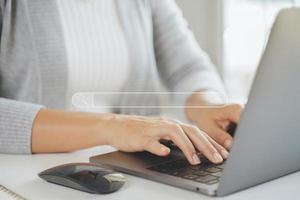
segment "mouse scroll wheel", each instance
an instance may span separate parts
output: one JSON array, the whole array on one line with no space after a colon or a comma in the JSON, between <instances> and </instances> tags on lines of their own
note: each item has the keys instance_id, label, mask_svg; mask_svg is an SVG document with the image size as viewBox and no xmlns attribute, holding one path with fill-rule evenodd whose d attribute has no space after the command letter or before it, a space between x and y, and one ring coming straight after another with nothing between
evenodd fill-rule
<instances>
[{"instance_id":1,"label":"mouse scroll wheel","mask_svg":"<svg viewBox=\"0 0 300 200\"><path fill-rule=\"evenodd\" d=\"M112 174L108 174L103 177L105 178L110 182L125 182L126 180L126 178L121 174L116 173Z\"/></svg>"}]
</instances>

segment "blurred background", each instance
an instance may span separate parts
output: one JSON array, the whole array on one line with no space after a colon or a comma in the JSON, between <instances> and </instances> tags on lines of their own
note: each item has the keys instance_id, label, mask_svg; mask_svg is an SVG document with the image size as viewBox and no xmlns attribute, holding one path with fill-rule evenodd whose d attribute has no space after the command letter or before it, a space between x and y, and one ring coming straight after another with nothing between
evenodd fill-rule
<instances>
[{"instance_id":1,"label":"blurred background","mask_svg":"<svg viewBox=\"0 0 300 200\"><path fill-rule=\"evenodd\" d=\"M231 102L245 103L261 56L263 52L268 36L277 13L280 9L295 6L300 6L300 0L176 0L178 4L182 9L184 14L200 45L210 56L212 60L217 67L226 85L226 88Z\"/></svg>"}]
</instances>

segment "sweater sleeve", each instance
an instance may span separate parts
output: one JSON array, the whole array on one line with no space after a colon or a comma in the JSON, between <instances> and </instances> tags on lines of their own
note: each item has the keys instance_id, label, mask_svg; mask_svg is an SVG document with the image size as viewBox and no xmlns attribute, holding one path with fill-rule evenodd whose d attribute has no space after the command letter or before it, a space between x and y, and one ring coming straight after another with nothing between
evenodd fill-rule
<instances>
[{"instance_id":1,"label":"sweater sleeve","mask_svg":"<svg viewBox=\"0 0 300 200\"><path fill-rule=\"evenodd\" d=\"M38 112L43 106L11 100L3 98L0 98L0 153L23 154L27 154L31 153L31 137L33 124L36 116Z\"/></svg>"},{"instance_id":2,"label":"sweater sleeve","mask_svg":"<svg viewBox=\"0 0 300 200\"><path fill-rule=\"evenodd\" d=\"M215 67L205 52L201 50L195 39L195 37L189 29L187 23L183 17L181 11L174 0L151 0L153 20L153 26L155 51L158 68L161 77L168 88L175 93L185 93L181 95L175 95L179 98L176 99L178 105L184 106L187 97L191 95L192 92L199 91L210 91L221 94L222 96L226 94L222 82Z\"/></svg>"},{"instance_id":3,"label":"sweater sleeve","mask_svg":"<svg viewBox=\"0 0 300 200\"><path fill-rule=\"evenodd\" d=\"M3 99L0 94L0 153L23 154L27 154L31 153L31 137L34 120L38 112L42 107L42 106L17 101L4 98ZM0 0L0 35L1 37L3 9L5 4L5 0Z\"/></svg>"}]
</instances>

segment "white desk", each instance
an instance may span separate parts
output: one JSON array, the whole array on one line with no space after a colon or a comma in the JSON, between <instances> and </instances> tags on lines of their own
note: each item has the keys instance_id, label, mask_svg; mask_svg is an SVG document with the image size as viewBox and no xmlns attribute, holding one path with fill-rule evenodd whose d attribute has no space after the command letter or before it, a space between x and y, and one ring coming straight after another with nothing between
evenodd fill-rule
<instances>
[{"instance_id":1,"label":"white desk","mask_svg":"<svg viewBox=\"0 0 300 200\"><path fill-rule=\"evenodd\" d=\"M37 174L46 169L57 165L75 162L88 162L89 157L114 150L109 147L99 147L93 149L67 154L35 155L0 155L0 184L5 186L31 200L54 200L58 199L67 200L97 200L113 200L120 199L129 200L156 200L160 199L169 200L194 200L216 199L196 193L135 177L131 176L127 176L128 180L127 184L118 192L107 195L93 195L67 188L48 183L40 179ZM291 199L300 199L299 189L300 183L300 172L251 188L220 199L238 200L245 199L265 200L270 199L274 200Z\"/></svg>"}]
</instances>

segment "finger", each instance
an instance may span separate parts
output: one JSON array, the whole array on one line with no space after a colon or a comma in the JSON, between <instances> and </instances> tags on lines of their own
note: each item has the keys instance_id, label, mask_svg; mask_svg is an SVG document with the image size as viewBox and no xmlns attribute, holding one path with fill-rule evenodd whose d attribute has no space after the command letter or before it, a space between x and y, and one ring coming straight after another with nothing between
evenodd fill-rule
<instances>
[{"instance_id":1,"label":"finger","mask_svg":"<svg viewBox=\"0 0 300 200\"><path fill-rule=\"evenodd\" d=\"M157 141L153 139L147 138L146 140L145 138L144 145L144 149L149 152L156 155L161 156L165 156L169 155L170 151L171 150L167 147L163 145Z\"/></svg>"},{"instance_id":2,"label":"finger","mask_svg":"<svg viewBox=\"0 0 300 200\"><path fill-rule=\"evenodd\" d=\"M217 164L223 162L223 158L214 146L207 138L202 132L200 129L194 126L184 125L183 128L186 132L193 143L197 148L200 152L201 152L212 162Z\"/></svg>"},{"instance_id":3,"label":"finger","mask_svg":"<svg viewBox=\"0 0 300 200\"><path fill-rule=\"evenodd\" d=\"M226 130L231 123L229 120L218 120L220 121L216 121L219 126L223 129Z\"/></svg>"},{"instance_id":4,"label":"finger","mask_svg":"<svg viewBox=\"0 0 300 200\"><path fill-rule=\"evenodd\" d=\"M229 120L237 124L239 123L241 117L242 111L243 110L242 106L241 106L237 104L233 104L235 105L230 105L223 108L223 112L225 116L224 117Z\"/></svg>"},{"instance_id":5,"label":"finger","mask_svg":"<svg viewBox=\"0 0 300 200\"><path fill-rule=\"evenodd\" d=\"M223 159L227 159L229 157L229 153L224 147L219 144L214 140L206 133L204 133L207 138L209 141L217 150L221 155L223 158Z\"/></svg>"},{"instance_id":6,"label":"finger","mask_svg":"<svg viewBox=\"0 0 300 200\"><path fill-rule=\"evenodd\" d=\"M231 135L221 128L217 127L212 130L210 135L216 142L220 144L224 147L229 150L229 148L230 150L233 144L233 139Z\"/></svg>"},{"instance_id":7,"label":"finger","mask_svg":"<svg viewBox=\"0 0 300 200\"><path fill-rule=\"evenodd\" d=\"M231 135L221 128L216 126L216 127L211 130L210 135L212 138L213 139L219 144L220 144L224 147L229 150L232 146L233 142L233 139Z\"/></svg>"},{"instance_id":8,"label":"finger","mask_svg":"<svg viewBox=\"0 0 300 200\"><path fill-rule=\"evenodd\" d=\"M167 128L166 132L165 132L170 139L176 144L179 149L181 149L184 154L188 160L192 165L195 165L200 164L200 161L196 153L196 151L192 143L187 136L183 130L180 125L171 123L164 127Z\"/></svg>"}]
</instances>

